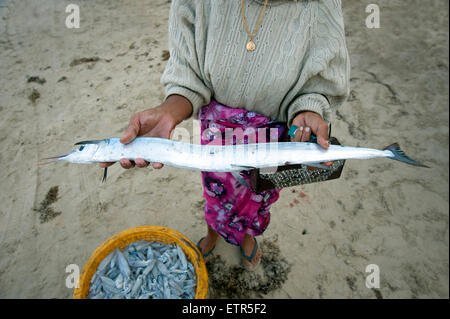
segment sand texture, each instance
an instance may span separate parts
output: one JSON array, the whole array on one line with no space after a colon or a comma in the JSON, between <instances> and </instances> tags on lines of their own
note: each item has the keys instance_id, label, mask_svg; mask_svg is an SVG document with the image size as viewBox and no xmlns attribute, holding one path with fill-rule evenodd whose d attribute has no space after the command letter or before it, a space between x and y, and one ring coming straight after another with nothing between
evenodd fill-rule
<instances>
[{"instance_id":1,"label":"sand texture","mask_svg":"<svg viewBox=\"0 0 450 319\"><path fill-rule=\"evenodd\" d=\"M119 231L141 225L161 225L180 231L196 243L206 233L200 173L171 167L123 170L118 164L111 167L106 183L101 183L103 172L97 165L56 164L37 166L38 158L69 152L76 141L122 136L131 114L161 104L165 92L159 81L167 60L167 27L170 2L166 0L127 1L87 0L78 1L81 12L81 29L68 29L64 27L66 1L0 0L0 9L0 188L0 298L71 298L74 289L66 287L66 265L76 264L82 267L97 246ZM343 6L346 23L347 42L352 65L350 98L332 114L333 133L343 145L380 148L397 141L409 156L428 165L428 169L414 167L386 159L348 160L340 179L284 189L271 211L271 223L261 239L268 256L246 287L252 298L449 298L449 163L448 0L378 1L381 11L381 29L365 28L367 1L345 0ZM225 265L213 265L216 289L224 285L219 274L240 265L239 250L220 239L214 252L214 260L225 260ZM366 289L366 267L376 263L380 270L380 289ZM216 297L242 297L238 287L228 293L212 289L209 294ZM191 120L179 125L193 132L193 141L198 140L198 125ZM281 283L263 286L264 276L278 277ZM240 283L236 274L233 283Z\"/></svg>"}]
</instances>

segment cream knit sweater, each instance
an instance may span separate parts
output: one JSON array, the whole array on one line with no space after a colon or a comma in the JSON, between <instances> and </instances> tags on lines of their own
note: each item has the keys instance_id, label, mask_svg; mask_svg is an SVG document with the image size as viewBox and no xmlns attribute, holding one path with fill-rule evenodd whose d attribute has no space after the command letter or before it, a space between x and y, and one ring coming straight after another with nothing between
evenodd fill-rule
<instances>
[{"instance_id":1,"label":"cream knit sweater","mask_svg":"<svg viewBox=\"0 0 450 319\"><path fill-rule=\"evenodd\" d=\"M161 79L161 84L165 87L166 95L178 94L187 98L193 104L195 118L200 107L209 103L212 98L225 105L257 112L278 120L290 123L295 115L300 111L307 110L318 113L327 121L330 109L342 103L348 95L350 66L345 40L344 26L340 0L293 1L269 0L259 29L253 40L256 45L255 51L246 51L246 44L249 40L241 16L241 0L173 0L170 11L169 24L169 42L170 58ZM253 32L264 3L264 0L245 0L245 15L249 31Z\"/></svg>"}]
</instances>

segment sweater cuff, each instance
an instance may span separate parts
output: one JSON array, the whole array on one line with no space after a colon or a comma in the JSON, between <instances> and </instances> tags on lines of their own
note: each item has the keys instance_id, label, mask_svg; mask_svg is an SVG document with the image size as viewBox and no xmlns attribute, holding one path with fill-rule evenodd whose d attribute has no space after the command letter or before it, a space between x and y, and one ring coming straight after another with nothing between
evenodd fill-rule
<instances>
[{"instance_id":1,"label":"sweater cuff","mask_svg":"<svg viewBox=\"0 0 450 319\"><path fill-rule=\"evenodd\" d=\"M197 114L199 109L204 105L205 105L205 102L203 98L200 94L196 93L193 91L183 87L177 86L174 86L166 88L166 91L165 100L171 95L180 95L184 97L189 100L192 105L193 109L193 111L190 117L191 118L197 118Z\"/></svg>"},{"instance_id":2,"label":"sweater cuff","mask_svg":"<svg viewBox=\"0 0 450 319\"><path fill-rule=\"evenodd\" d=\"M323 95L314 93L305 94L300 96L292 102L288 110L287 118L288 120L288 127L292 126L291 125L292 121L299 112L304 111L310 111L314 112L318 114L325 120L324 116L327 112L330 106L328 100Z\"/></svg>"}]
</instances>

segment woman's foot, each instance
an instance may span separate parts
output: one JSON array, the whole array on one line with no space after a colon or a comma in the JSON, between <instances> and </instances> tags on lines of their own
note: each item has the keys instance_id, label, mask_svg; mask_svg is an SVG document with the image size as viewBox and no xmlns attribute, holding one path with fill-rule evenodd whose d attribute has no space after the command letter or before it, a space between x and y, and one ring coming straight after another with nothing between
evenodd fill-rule
<instances>
[{"instance_id":1,"label":"woman's foot","mask_svg":"<svg viewBox=\"0 0 450 319\"><path fill-rule=\"evenodd\" d=\"M251 236L246 234L244 237L244 239L240 248L242 257L241 258L245 266L248 270L253 270L259 263L261 259L262 255L262 253L256 240L256 238L252 237Z\"/></svg>"},{"instance_id":2,"label":"woman's foot","mask_svg":"<svg viewBox=\"0 0 450 319\"><path fill-rule=\"evenodd\" d=\"M208 231L207 236L206 236L201 239L200 240L197 245L201 252L204 258L208 257L214 248L218 238L218 234L212 229L208 226Z\"/></svg>"}]
</instances>

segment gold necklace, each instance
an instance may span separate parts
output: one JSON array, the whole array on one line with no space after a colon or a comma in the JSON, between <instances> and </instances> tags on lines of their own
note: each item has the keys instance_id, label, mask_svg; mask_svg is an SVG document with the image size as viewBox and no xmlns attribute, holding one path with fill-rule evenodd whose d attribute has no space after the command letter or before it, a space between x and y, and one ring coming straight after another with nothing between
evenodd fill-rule
<instances>
[{"instance_id":1,"label":"gold necklace","mask_svg":"<svg viewBox=\"0 0 450 319\"><path fill-rule=\"evenodd\" d=\"M259 28L266 6L269 0L265 0L264 6L259 17L256 27L253 33L251 35L248 29L245 17L244 10L244 0L242 0L241 3L241 9L242 17L245 29L250 40L246 45L246 49L249 51L254 51L256 46L255 47L255 43L252 40Z\"/></svg>"}]
</instances>

